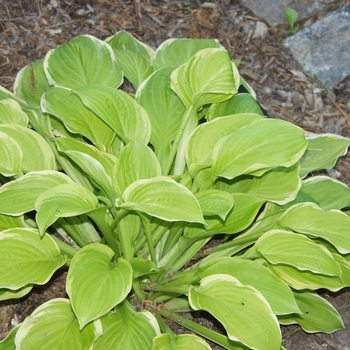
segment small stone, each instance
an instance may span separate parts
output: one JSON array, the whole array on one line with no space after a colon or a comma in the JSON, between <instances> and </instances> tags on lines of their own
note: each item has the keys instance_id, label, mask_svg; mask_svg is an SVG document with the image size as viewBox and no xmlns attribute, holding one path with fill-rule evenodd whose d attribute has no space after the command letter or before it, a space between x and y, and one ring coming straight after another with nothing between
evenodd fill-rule
<instances>
[{"instance_id":1,"label":"small stone","mask_svg":"<svg viewBox=\"0 0 350 350\"><path fill-rule=\"evenodd\" d=\"M265 39L268 33L268 27L265 23L261 21L257 21L256 24L255 29L252 36L253 39Z\"/></svg>"},{"instance_id":2,"label":"small stone","mask_svg":"<svg viewBox=\"0 0 350 350\"><path fill-rule=\"evenodd\" d=\"M314 97L314 109L316 109L317 110L322 108L323 107L323 103L321 94L321 90L319 88L315 88L313 91Z\"/></svg>"},{"instance_id":3,"label":"small stone","mask_svg":"<svg viewBox=\"0 0 350 350\"><path fill-rule=\"evenodd\" d=\"M313 106L314 106L314 96L313 92L309 89L305 89L304 94L306 100L308 104L308 105Z\"/></svg>"},{"instance_id":4,"label":"small stone","mask_svg":"<svg viewBox=\"0 0 350 350\"><path fill-rule=\"evenodd\" d=\"M346 103L346 107L349 113L350 113L350 101Z\"/></svg>"},{"instance_id":5,"label":"small stone","mask_svg":"<svg viewBox=\"0 0 350 350\"><path fill-rule=\"evenodd\" d=\"M262 90L262 94L263 96L268 95L272 93L272 88L268 86L265 86Z\"/></svg>"}]
</instances>

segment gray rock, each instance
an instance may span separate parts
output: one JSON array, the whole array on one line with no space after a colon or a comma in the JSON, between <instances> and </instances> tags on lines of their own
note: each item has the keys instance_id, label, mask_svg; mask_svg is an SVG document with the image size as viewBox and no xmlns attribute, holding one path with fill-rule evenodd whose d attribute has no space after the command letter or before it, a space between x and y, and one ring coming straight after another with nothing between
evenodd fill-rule
<instances>
[{"instance_id":1,"label":"gray rock","mask_svg":"<svg viewBox=\"0 0 350 350\"><path fill-rule=\"evenodd\" d=\"M262 1L252 0L240 0L241 4L247 7L258 17L265 19L269 25L274 26L280 24L288 24L288 22L281 11L291 8L295 9L299 15L298 20L300 20L314 15L325 8L329 4L330 4L336 1L332 0L266 0Z\"/></svg>"},{"instance_id":2,"label":"gray rock","mask_svg":"<svg viewBox=\"0 0 350 350\"><path fill-rule=\"evenodd\" d=\"M302 65L305 70L313 75L323 83L327 90L331 90L341 82L345 78L350 75L350 4L330 13L310 26L303 29L294 35L288 38L283 41L284 46L289 48L296 60Z\"/></svg>"},{"instance_id":3,"label":"gray rock","mask_svg":"<svg viewBox=\"0 0 350 350\"><path fill-rule=\"evenodd\" d=\"M256 24L255 29L252 36L253 39L257 39L257 38L261 39L265 39L268 33L268 29L267 25L263 22L261 21L257 21Z\"/></svg>"}]
</instances>

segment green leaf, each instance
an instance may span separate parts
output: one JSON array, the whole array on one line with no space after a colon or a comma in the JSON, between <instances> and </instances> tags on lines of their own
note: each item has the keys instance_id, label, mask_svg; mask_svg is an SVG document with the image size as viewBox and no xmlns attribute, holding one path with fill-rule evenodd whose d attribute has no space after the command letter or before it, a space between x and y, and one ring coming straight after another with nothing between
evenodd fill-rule
<instances>
[{"instance_id":1,"label":"green leaf","mask_svg":"<svg viewBox=\"0 0 350 350\"><path fill-rule=\"evenodd\" d=\"M333 276L341 276L341 270L339 265L333 258L330 252L322 245L316 244L310 239L302 235L287 231L276 229L266 233L258 239L252 249L255 250L270 263L275 265L280 264L292 266L302 271L307 270L316 273Z\"/></svg>"},{"instance_id":2,"label":"green leaf","mask_svg":"<svg viewBox=\"0 0 350 350\"><path fill-rule=\"evenodd\" d=\"M18 143L10 136L7 133L0 131L0 152L1 156L0 163L0 172L3 176L8 177L14 176L23 173L21 168L22 164L23 154L22 150Z\"/></svg>"},{"instance_id":3,"label":"green leaf","mask_svg":"<svg viewBox=\"0 0 350 350\"><path fill-rule=\"evenodd\" d=\"M103 330L103 334L97 341L94 347L94 350L100 350L111 349L116 350L137 349L148 350L152 349L152 339L160 333L158 324L154 316L148 311L136 312L127 301L124 301L116 307L114 312L110 313L101 319Z\"/></svg>"},{"instance_id":4,"label":"green leaf","mask_svg":"<svg viewBox=\"0 0 350 350\"><path fill-rule=\"evenodd\" d=\"M195 110L209 103L217 103L228 99L238 92L234 79L236 74L233 70L235 66L234 67L226 50L218 48L210 48L201 50L197 53L184 65L174 71L171 76L171 87L179 96L186 107L193 105Z\"/></svg>"},{"instance_id":5,"label":"green leaf","mask_svg":"<svg viewBox=\"0 0 350 350\"><path fill-rule=\"evenodd\" d=\"M82 86L106 86L116 88L122 84L123 78L122 72L118 67L116 63L112 48L104 42L90 35L83 35L73 38L68 42L57 47L56 49L49 51L44 60L44 70L50 85L58 85L73 89L76 89Z\"/></svg>"},{"instance_id":6,"label":"green leaf","mask_svg":"<svg viewBox=\"0 0 350 350\"><path fill-rule=\"evenodd\" d=\"M111 263L114 253L112 249L107 246L100 244L92 244L84 247L75 254L71 263L67 278L66 290L71 300L72 306L79 323L80 329L82 329L91 321L103 316L115 306L122 302L131 290L133 273L131 266L126 260L120 259L115 263Z\"/></svg>"},{"instance_id":7,"label":"green leaf","mask_svg":"<svg viewBox=\"0 0 350 350\"><path fill-rule=\"evenodd\" d=\"M334 307L328 302L316 293L307 291L296 292L294 294L295 298L302 313L297 315L282 316L279 320L281 324L291 324L296 323L300 325L305 332L312 333L320 332L331 333L337 330L345 328L342 319Z\"/></svg>"},{"instance_id":8,"label":"green leaf","mask_svg":"<svg viewBox=\"0 0 350 350\"><path fill-rule=\"evenodd\" d=\"M113 49L117 49L128 50L133 52L150 60L154 54L154 50L147 45L138 40L131 34L125 31L119 31L114 35L106 39L106 41Z\"/></svg>"},{"instance_id":9,"label":"green leaf","mask_svg":"<svg viewBox=\"0 0 350 350\"><path fill-rule=\"evenodd\" d=\"M322 169L331 169L335 165L338 158L347 154L348 148L350 145L350 139L343 137L339 135L331 134L325 134L311 138L307 138L308 143L306 151L302 158L300 160L301 169L300 174L301 178L305 177L310 172Z\"/></svg>"},{"instance_id":10,"label":"green leaf","mask_svg":"<svg viewBox=\"0 0 350 350\"><path fill-rule=\"evenodd\" d=\"M195 194L195 196L199 203L204 216L207 215L217 215L223 220L225 220L228 214L232 208L234 204L234 200L232 195L226 192L218 190L205 190L207 191L202 191Z\"/></svg>"},{"instance_id":11,"label":"green leaf","mask_svg":"<svg viewBox=\"0 0 350 350\"><path fill-rule=\"evenodd\" d=\"M268 264L269 269L277 276L284 281L293 288L297 290L309 289L314 290L321 289L327 289L335 292L338 291L346 286L342 281L343 276L343 272L338 276L332 276L313 272L305 270L300 270L295 267L281 264L275 265ZM337 261L343 271L341 263L334 257L334 260Z\"/></svg>"},{"instance_id":12,"label":"green leaf","mask_svg":"<svg viewBox=\"0 0 350 350\"><path fill-rule=\"evenodd\" d=\"M201 50L207 48L220 48L221 46L217 39L201 39L173 38L165 41L159 46L152 62L156 69L167 67L176 68L185 63Z\"/></svg>"},{"instance_id":13,"label":"green leaf","mask_svg":"<svg viewBox=\"0 0 350 350\"><path fill-rule=\"evenodd\" d=\"M114 51L118 64L123 71L126 78L130 81L136 91L142 83L144 81L155 71L151 64L149 60L142 56L132 51L128 50L118 49L114 49Z\"/></svg>"},{"instance_id":14,"label":"green leaf","mask_svg":"<svg viewBox=\"0 0 350 350\"><path fill-rule=\"evenodd\" d=\"M106 87L99 87L87 86L79 89L76 92L86 106L99 116L111 128L116 132L125 143L127 143L135 139L145 144L149 143L151 131L151 125L146 111L129 95L121 90L117 90Z\"/></svg>"},{"instance_id":15,"label":"green leaf","mask_svg":"<svg viewBox=\"0 0 350 350\"><path fill-rule=\"evenodd\" d=\"M222 323L226 330L230 339L234 341L238 341L251 348L263 350L279 350L281 345L281 335L277 319L265 298L255 288L241 284L236 278L225 274L216 274L202 279L199 287L191 286L189 290L189 300L191 307L197 310L206 310Z\"/></svg>"},{"instance_id":16,"label":"green leaf","mask_svg":"<svg viewBox=\"0 0 350 350\"><path fill-rule=\"evenodd\" d=\"M157 336L153 340L153 345L152 350L207 350L211 348L204 340L194 335L190 334L183 334L175 335L166 333Z\"/></svg>"},{"instance_id":17,"label":"green leaf","mask_svg":"<svg viewBox=\"0 0 350 350\"><path fill-rule=\"evenodd\" d=\"M237 115L218 118L210 122L204 123L198 126L192 133L187 141L186 154L186 160L191 174L193 177L199 165L211 165L213 149L218 142L225 136L232 134L253 122L261 118L259 115L252 113L243 113Z\"/></svg>"},{"instance_id":18,"label":"green leaf","mask_svg":"<svg viewBox=\"0 0 350 350\"><path fill-rule=\"evenodd\" d=\"M20 327L16 335L15 340L16 349L36 350L40 349L61 350L71 349L78 350L87 350L92 349L93 345L96 340L102 333L102 326L99 320L86 326L83 330L79 330L78 322L72 310L69 300L61 298L48 301L40 306L29 316L28 316Z\"/></svg>"},{"instance_id":19,"label":"green leaf","mask_svg":"<svg viewBox=\"0 0 350 350\"><path fill-rule=\"evenodd\" d=\"M0 214L0 231L10 228L25 227L30 227L26 221L24 216L16 217L5 215Z\"/></svg>"},{"instance_id":20,"label":"green leaf","mask_svg":"<svg viewBox=\"0 0 350 350\"><path fill-rule=\"evenodd\" d=\"M136 140L133 140L122 149L113 170L113 180L114 186L120 195L122 195L126 188L132 183L137 180L145 179L155 177L161 175L161 169L158 161L154 153L151 149L142 143Z\"/></svg>"},{"instance_id":21,"label":"green leaf","mask_svg":"<svg viewBox=\"0 0 350 350\"><path fill-rule=\"evenodd\" d=\"M212 171L213 175L231 179L243 174L247 174L259 176L269 170L279 166L288 167L294 165L300 158L305 150L307 143L304 137L304 133L302 129L282 120L264 118L256 121L250 124L246 127L228 136L222 138L215 146L213 152L213 166Z\"/></svg>"},{"instance_id":22,"label":"green leaf","mask_svg":"<svg viewBox=\"0 0 350 350\"><path fill-rule=\"evenodd\" d=\"M98 201L95 195L89 190L81 186L74 184L64 184L55 187L44 192L36 199L35 205L35 209L37 212L36 217L36 221L41 235L45 232L47 228L55 222L61 217L67 217L76 216L87 213L97 208Z\"/></svg>"},{"instance_id":23,"label":"green leaf","mask_svg":"<svg viewBox=\"0 0 350 350\"><path fill-rule=\"evenodd\" d=\"M247 228L253 222L261 207L264 203L264 200L251 195L240 193L232 194L234 200L234 204L233 208L229 213L224 221L217 218L206 218L207 225L208 225L206 229L211 232L215 232L226 233L231 234L239 232ZM193 233L189 236L193 237Z\"/></svg>"},{"instance_id":24,"label":"green leaf","mask_svg":"<svg viewBox=\"0 0 350 350\"><path fill-rule=\"evenodd\" d=\"M32 290L34 286L32 283L21 288L16 290L6 289L4 288L0 289L0 301L8 300L13 299L19 299L26 295ZM1 350L1 346L0 348Z\"/></svg>"},{"instance_id":25,"label":"green leaf","mask_svg":"<svg viewBox=\"0 0 350 350\"><path fill-rule=\"evenodd\" d=\"M115 134L111 128L94 113L83 104L79 97L74 94L72 90L66 88L56 87L51 87L43 96L41 102L41 107L43 112L52 114L63 122L66 128L72 133L81 135L88 139L97 147L102 149L103 151L108 150L114 138Z\"/></svg>"},{"instance_id":26,"label":"green leaf","mask_svg":"<svg viewBox=\"0 0 350 350\"><path fill-rule=\"evenodd\" d=\"M244 285L248 285L253 287L259 291L266 299L270 305L273 312L277 315L296 313L301 313L297 305L291 290L282 280L278 278L266 267L255 261L232 257L223 257L204 267L199 268L199 275L202 278L215 274L227 274L236 278Z\"/></svg>"},{"instance_id":27,"label":"green leaf","mask_svg":"<svg viewBox=\"0 0 350 350\"><path fill-rule=\"evenodd\" d=\"M14 90L15 94L28 103L32 107L40 107L40 100L45 91L49 88L49 84L45 74L43 65L44 59L29 64L19 71L16 77L14 85Z\"/></svg>"},{"instance_id":28,"label":"green leaf","mask_svg":"<svg viewBox=\"0 0 350 350\"><path fill-rule=\"evenodd\" d=\"M184 186L167 177L160 176L150 179L138 180L131 184L125 191L123 195L123 199L124 203L115 203L121 208L143 212L166 221L183 221L205 223L199 203L192 193Z\"/></svg>"},{"instance_id":29,"label":"green leaf","mask_svg":"<svg viewBox=\"0 0 350 350\"><path fill-rule=\"evenodd\" d=\"M301 203L293 206L286 210L278 221L280 226L286 229L305 234L312 237L319 237L329 242L342 254L350 253L350 243L348 239L348 232L350 232L350 218L345 214L338 210L325 211L320 208L314 203Z\"/></svg>"},{"instance_id":30,"label":"green leaf","mask_svg":"<svg viewBox=\"0 0 350 350\"><path fill-rule=\"evenodd\" d=\"M73 183L73 181L66 175L58 171L46 170L42 170L44 171L30 172L16 180L4 184L0 189L0 213L10 215L20 216L27 212L34 210L36 200L39 195L47 190L50 190L59 185Z\"/></svg>"},{"instance_id":31,"label":"green leaf","mask_svg":"<svg viewBox=\"0 0 350 350\"><path fill-rule=\"evenodd\" d=\"M39 230L26 228L11 228L0 232L0 256L2 257L0 261L0 269L2 272L0 276L0 288L15 290L31 284L44 284L50 279L54 272L60 268L66 261L66 257L61 254L59 248L51 237L45 233L41 238L38 231Z\"/></svg>"},{"instance_id":32,"label":"green leaf","mask_svg":"<svg viewBox=\"0 0 350 350\"><path fill-rule=\"evenodd\" d=\"M21 107L18 102L17 102L13 99L7 98L9 99L4 99L0 101L0 124L13 124L20 125L26 127L28 124L28 116L21 108Z\"/></svg>"},{"instance_id":33,"label":"green leaf","mask_svg":"<svg viewBox=\"0 0 350 350\"><path fill-rule=\"evenodd\" d=\"M25 174L30 171L47 170L56 170L56 162L54 154L51 149L47 142L39 134L32 130L28 128L18 125L0 124L0 132L5 133L11 137L17 142L20 147L22 151L23 156L22 163L22 170Z\"/></svg>"},{"instance_id":34,"label":"green leaf","mask_svg":"<svg viewBox=\"0 0 350 350\"><path fill-rule=\"evenodd\" d=\"M147 112L152 128L150 141L154 148L155 153L161 165L166 163L171 152L172 144L177 134L180 130L181 126L182 117L185 111L185 108L178 96L170 89L170 76L172 72L172 68L163 68L153 73L139 88L136 95L136 99Z\"/></svg>"},{"instance_id":35,"label":"green leaf","mask_svg":"<svg viewBox=\"0 0 350 350\"><path fill-rule=\"evenodd\" d=\"M325 211L333 209L341 209L350 206L350 188L343 183L329 177L323 176L316 176L303 180L301 190L313 199Z\"/></svg>"},{"instance_id":36,"label":"green leaf","mask_svg":"<svg viewBox=\"0 0 350 350\"><path fill-rule=\"evenodd\" d=\"M142 258L133 258L129 261L132 267L134 275L134 279L135 278L146 275L152 273L158 272L159 271L155 263L154 263L150 260L146 260Z\"/></svg>"},{"instance_id":37,"label":"green leaf","mask_svg":"<svg viewBox=\"0 0 350 350\"><path fill-rule=\"evenodd\" d=\"M207 114L206 118L209 122L219 117L238 114L247 113L257 114L264 117L264 113L262 112L261 108L253 96L249 93L238 93L227 100L220 103L211 105Z\"/></svg>"},{"instance_id":38,"label":"green leaf","mask_svg":"<svg viewBox=\"0 0 350 350\"><path fill-rule=\"evenodd\" d=\"M104 190L106 194L114 195L114 190L111 177L113 167L117 159L110 153L100 151L93 146L73 139L63 137L56 139L56 142L58 150L64 153L78 165L83 171L87 175L96 183L97 187Z\"/></svg>"}]
</instances>

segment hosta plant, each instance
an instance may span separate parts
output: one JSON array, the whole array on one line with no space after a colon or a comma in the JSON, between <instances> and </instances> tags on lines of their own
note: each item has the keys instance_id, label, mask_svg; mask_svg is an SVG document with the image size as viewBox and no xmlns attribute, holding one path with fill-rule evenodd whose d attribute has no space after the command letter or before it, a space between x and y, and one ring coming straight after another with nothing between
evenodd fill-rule
<instances>
[{"instance_id":1,"label":"hosta plant","mask_svg":"<svg viewBox=\"0 0 350 350\"><path fill-rule=\"evenodd\" d=\"M323 175L310 176L316 170L332 168L339 157L346 154L350 139L329 134L306 138L303 129L285 121L267 118L255 100L254 92L239 74L228 53L216 40L168 39L155 51L126 32L120 32L103 41L84 34L47 53L46 57L23 68L17 76L13 92L0 88L0 180L0 300L22 298L36 285L45 285L58 269L67 269L66 297L45 302L12 331L0 344L0 349L75 349L211 349L206 339L228 349L282 349L280 325L298 324L307 332L332 332L344 326L338 312L316 292L321 288L336 291L350 285L350 217L344 208L350 205L350 190L345 184ZM191 320L188 314L196 310L210 314L222 324L223 332L217 332ZM176 334L169 319L188 330L187 334Z\"/></svg>"}]
</instances>

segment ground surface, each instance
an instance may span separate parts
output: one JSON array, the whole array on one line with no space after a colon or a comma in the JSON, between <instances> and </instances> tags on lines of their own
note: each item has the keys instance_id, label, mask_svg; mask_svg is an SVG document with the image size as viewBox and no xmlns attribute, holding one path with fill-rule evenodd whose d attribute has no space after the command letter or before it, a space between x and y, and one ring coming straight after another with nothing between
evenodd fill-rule
<instances>
[{"instance_id":1,"label":"ground surface","mask_svg":"<svg viewBox=\"0 0 350 350\"><path fill-rule=\"evenodd\" d=\"M350 137L350 79L343 81L334 91L326 92L321 84L304 72L293 59L291 54L282 45L282 40L290 34L287 27L270 28L265 39L253 38L252 31L258 19L236 1L222 0L207 2L191 0L174 1L132 0L92 0L88 2L84 0L0 0L0 84L11 91L17 71L27 64L43 57L49 50L79 34L91 34L103 40L120 30L130 31L136 38L155 48L163 41L172 37L217 38L230 53L233 59L240 62L240 72L256 91L258 99L272 117L288 120L314 133L330 132ZM342 316L347 329L331 335L314 335L308 336L296 326L284 328L284 345L289 349L350 349L350 292L345 291L336 295L323 295L333 303ZM24 299L5 302L0 307L0 339L17 323L21 321L38 306L53 297L64 297L65 273L58 273L46 288L37 288ZM336 170L328 173L350 186L350 155L339 160ZM299 26L308 25L328 12L346 4L346 0L332 1L325 12L302 21ZM202 322L211 322L204 318Z\"/></svg>"}]
</instances>

